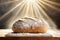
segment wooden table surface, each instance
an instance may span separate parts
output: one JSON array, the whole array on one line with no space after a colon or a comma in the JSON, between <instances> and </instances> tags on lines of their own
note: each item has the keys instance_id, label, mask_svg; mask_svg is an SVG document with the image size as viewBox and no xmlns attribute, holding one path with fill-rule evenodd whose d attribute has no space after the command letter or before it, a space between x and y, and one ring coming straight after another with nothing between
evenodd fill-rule
<instances>
[{"instance_id":1,"label":"wooden table surface","mask_svg":"<svg viewBox=\"0 0 60 40\"><path fill-rule=\"evenodd\" d=\"M41 36L39 37L44 36L50 36L48 37L53 36L51 34L47 33L41 34L43 33L34 33L36 34L30 33L11 33L14 32L10 29L0 29L0 37L5 37L7 35L11 37L19 37L17 36L24 37L28 37L28 36L32 37L35 36L33 37L38 36L36 37Z\"/></svg>"},{"instance_id":2,"label":"wooden table surface","mask_svg":"<svg viewBox=\"0 0 60 40\"><path fill-rule=\"evenodd\" d=\"M5 37L6 34L13 32L11 29L0 29L0 37ZM51 35L55 36L53 37L60 37L60 32L58 32ZM51 33L54 31L50 32Z\"/></svg>"},{"instance_id":3,"label":"wooden table surface","mask_svg":"<svg viewBox=\"0 0 60 40\"><path fill-rule=\"evenodd\" d=\"M5 35L13 31L10 29L0 29L0 37L5 37Z\"/></svg>"},{"instance_id":4,"label":"wooden table surface","mask_svg":"<svg viewBox=\"0 0 60 40\"><path fill-rule=\"evenodd\" d=\"M0 38L2 40L6 39L4 40L60 40L60 31L58 35L58 33L53 35L56 35L53 37L19 37L15 38L15 37L10 38L6 38L5 39L5 35L12 32L12 30L10 29L0 29L0 37L2 37L4 37L4 39L3 38L2 39ZM56 37L56 38L55 39L55 37Z\"/></svg>"}]
</instances>

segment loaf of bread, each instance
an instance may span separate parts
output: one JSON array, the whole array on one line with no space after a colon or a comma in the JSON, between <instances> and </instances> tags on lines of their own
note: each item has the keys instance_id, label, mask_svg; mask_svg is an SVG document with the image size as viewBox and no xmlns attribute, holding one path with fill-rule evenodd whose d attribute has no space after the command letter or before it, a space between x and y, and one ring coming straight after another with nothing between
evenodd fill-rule
<instances>
[{"instance_id":1,"label":"loaf of bread","mask_svg":"<svg viewBox=\"0 0 60 40\"><path fill-rule=\"evenodd\" d=\"M17 21L14 23L12 28L13 32L20 33L43 33L47 32L48 28L46 24L45 24L43 20L36 18L21 18L21 19Z\"/></svg>"}]
</instances>

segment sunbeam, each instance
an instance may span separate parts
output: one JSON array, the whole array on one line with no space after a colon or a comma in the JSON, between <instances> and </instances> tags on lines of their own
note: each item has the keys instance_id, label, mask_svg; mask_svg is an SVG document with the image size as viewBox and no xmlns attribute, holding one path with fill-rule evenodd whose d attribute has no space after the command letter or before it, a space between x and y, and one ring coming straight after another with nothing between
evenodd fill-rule
<instances>
[{"instance_id":1,"label":"sunbeam","mask_svg":"<svg viewBox=\"0 0 60 40\"><path fill-rule=\"evenodd\" d=\"M15 6L10 10L1 17L0 16L0 20L4 18L6 16L11 12L13 11L25 1L22 2Z\"/></svg>"},{"instance_id":2,"label":"sunbeam","mask_svg":"<svg viewBox=\"0 0 60 40\"><path fill-rule=\"evenodd\" d=\"M8 2L0 3L0 5L6 5L14 2L18 2L16 1L6 1Z\"/></svg>"},{"instance_id":3,"label":"sunbeam","mask_svg":"<svg viewBox=\"0 0 60 40\"><path fill-rule=\"evenodd\" d=\"M37 8L40 9L41 12L40 15L41 13L44 18L47 18L45 19L49 21L48 22L52 25L54 26L52 27L56 27L55 23L54 23L44 10L43 11L42 7L37 4ZM44 15L45 16L43 16L43 15Z\"/></svg>"},{"instance_id":4,"label":"sunbeam","mask_svg":"<svg viewBox=\"0 0 60 40\"><path fill-rule=\"evenodd\" d=\"M26 2L25 2L21 4L20 7L15 14L15 15L12 16L6 23L6 27L11 28L13 23L18 20L22 17L25 16L26 9L27 5L26 7ZM11 19L12 19L12 20L11 21Z\"/></svg>"},{"instance_id":5,"label":"sunbeam","mask_svg":"<svg viewBox=\"0 0 60 40\"><path fill-rule=\"evenodd\" d=\"M13 20L19 15L20 15L21 11L23 8L25 4L24 2L23 4L21 4L19 9L16 11L15 15L12 15L14 16L10 18ZM20 13L19 14L19 12L20 12Z\"/></svg>"},{"instance_id":6,"label":"sunbeam","mask_svg":"<svg viewBox=\"0 0 60 40\"><path fill-rule=\"evenodd\" d=\"M44 1L40 1L40 2L49 7L55 10L60 12L60 9L52 5L47 3Z\"/></svg>"},{"instance_id":7,"label":"sunbeam","mask_svg":"<svg viewBox=\"0 0 60 40\"><path fill-rule=\"evenodd\" d=\"M36 3L36 0L31 1L33 0L26 0L27 4L26 5L27 7L25 8L27 8L25 16L28 17L26 16L33 17L34 17L33 8L32 9L32 4Z\"/></svg>"},{"instance_id":8,"label":"sunbeam","mask_svg":"<svg viewBox=\"0 0 60 40\"><path fill-rule=\"evenodd\" d=\"M50 4L57 5L55 6L60 6L60 3L53 2L48 0L44 0L44 1L49 3Z\"/></svg>"},{"instance_id":9,"label":"sunbeam","mask_svg":"<svg viewBox=\"0 0 60 40\"><path fill-rule=\"evenodd\" d=\"M46 10L48 11L48 9L45 7L45 5L53 9L55 9L55 10L60 12L60 9L57 8L57 7L53 6L53 5L60 5L60 4L57 3L55 2L52 2L48 0L23 0L22 2L19 3L12 8L11 8L12 9L5 13L0 19L0 20L3 19L6 16L15 10L14 10L18 8L18 9L15 14L13 14L13 16L6 22L8 25L6 26L11 27L14 22L23 17L32 17L32 18L39 18L39 19L45 20L47 23L50 23L53 27L56 27L55 23L52 21L52 19L47 15ZM7 2L0 5L5 5L5 4L8 4L12 2ZM52 6L51 4L53 4ZM12 1L13 2L13 1ZM45 9L45 10L44 10ZM47 21L46 20L47 20Z\"/></svg>"},{"instance_id":10,"label":"sunbeam","mask_svg":"<svg viewBox=\"0 0 60 40\"><path fill-rule=\"evenodd\" d=\"M39 18L39 15L37 14L35 6L33 5L34 16L35 18Z\"/></svg>"},{"instance_id":11,"label":"sunbeam","mask_svg":"<svg viewBox=\"0 0 60 40\"><path fill-rule=\"evenodd\" d=\"M40 18L40 20L42 16L41 13L37 7L35 3L33 6L35 14L36 19L37 18Z\"/></svg>"},{"instance_id":12,"label":"sunbeam","mask_svg":"<svg viewBox=\"0 0 60 40\"><path fill-rule=\"evenodd\" d=\"M26 5L27 7L26 13L25 16L28 17L34 17L32 6L33 5L28 5L30 4Z\"/></svg>"}]
</instances>

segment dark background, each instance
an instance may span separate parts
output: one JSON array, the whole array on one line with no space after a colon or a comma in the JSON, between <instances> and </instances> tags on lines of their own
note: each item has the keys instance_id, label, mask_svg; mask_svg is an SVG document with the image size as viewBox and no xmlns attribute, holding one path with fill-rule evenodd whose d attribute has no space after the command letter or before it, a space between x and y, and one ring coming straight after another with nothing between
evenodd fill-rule
<instances>
[{"instance_id":1,"label":"dark background","mask_svg":"<svg viewBox=\"0 0 60 40\"><path fill-rule=\"evenodd\" d=\"M59 11L56 11L52 9L50 7L45 6L48 9L48 11L46 10L47 13L52 19L56 23L58 29L60 29L60 12ZM6 5L0 5L0 17L5 14L6 12L12 8L13 5L17 4L14 2L14 3L11 3ZM0 29L4 28L5 29L5 24L9 18L10 19L10 17L12 16L13 12L12 12L1 20L0 20ZM60 0L49 0L54 2L60 3ZM9 0L0 0L0 3L4 3L4 2L9 1ZM55 6L55 7L60 9L60 6ZM10 0L11 1L11 0Z\"/></svg>"}]
</instances>

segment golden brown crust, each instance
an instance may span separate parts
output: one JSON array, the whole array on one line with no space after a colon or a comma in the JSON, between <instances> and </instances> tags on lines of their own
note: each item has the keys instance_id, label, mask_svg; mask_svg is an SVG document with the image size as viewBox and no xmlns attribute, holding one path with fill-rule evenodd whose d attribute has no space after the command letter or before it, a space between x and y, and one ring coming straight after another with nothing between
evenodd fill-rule
<instances>
[{"instance_id":1,"label":"golden brown crust","mask_svg":"<svg viewBox=\"0 0 60 40\"><path fill-rule=\"evenodd\" d=\"M43 33L47 32L48 28L46 24L44 23L43 22L43 21L36 18L35 19L29 18L22 18L22 20L18 20L18 21L14 23L12 28L13 32L24 33Z\"/></svg>"}]
</instances>

